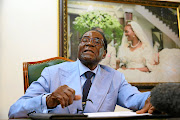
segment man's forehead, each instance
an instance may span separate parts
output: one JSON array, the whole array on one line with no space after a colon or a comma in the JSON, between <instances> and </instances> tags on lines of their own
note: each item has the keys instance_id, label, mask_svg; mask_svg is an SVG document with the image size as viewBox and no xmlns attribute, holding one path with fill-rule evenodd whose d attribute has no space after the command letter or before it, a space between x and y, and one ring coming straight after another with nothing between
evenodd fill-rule
<instances>
[{"instance_id":1,"label":"man's forehead","mask_svg":"<svg viewBox=\"0 0 180 120\"><path fill-rule=\"evenodd\" d=\"M90 31L86 32L83 36L88 36L99 35L97 36L101 35L102 36L99 32L95 31Z\"/></svg>"},{"instance_id":2,"label":"man's forehead","mask_svg":"<svg viewBox=\"0 0 180 120\"><path fill-rule=\"evenodd\" d=\"M92 36L92 32L88 31L90 32L87 32L83 35L86 36Z\"/></svg>"}]
</instances>

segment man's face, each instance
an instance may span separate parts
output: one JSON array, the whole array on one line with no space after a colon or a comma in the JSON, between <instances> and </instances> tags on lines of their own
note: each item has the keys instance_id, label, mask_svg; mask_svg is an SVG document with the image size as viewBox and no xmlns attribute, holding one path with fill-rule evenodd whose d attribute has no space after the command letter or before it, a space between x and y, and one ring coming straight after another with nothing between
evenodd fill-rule
<instances>
[{"instance_id":1,"label":"man's face","mask_svg":"<svg viewBox=\"0 0 180 120\"><path fill-rule=\"evenodd\" d=\"M97 64L105 57L106 53L106 51L104 49L104 44L103 40L104 40L102 35L99 32L95 31L89 31L84 34L78 47L78 57L80 61L84 63Z\"/></svg>"}]
</instances>

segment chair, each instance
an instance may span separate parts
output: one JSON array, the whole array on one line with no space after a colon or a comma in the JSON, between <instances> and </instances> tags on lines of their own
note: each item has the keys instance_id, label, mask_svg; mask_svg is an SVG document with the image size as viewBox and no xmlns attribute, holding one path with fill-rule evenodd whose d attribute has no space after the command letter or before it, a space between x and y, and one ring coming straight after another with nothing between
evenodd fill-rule
<instances>
[{"instance_id":1,"label":"chair","mask_svg":"<svg viewBox=\"0 0 180 120\"><path fill-rule=\"evenodd\" d=\"M24 84L24 92L26 92L26 90L30 85L32 82L37 80L41 75L42 70L46 67L50 66L64 62L68 61L72 62L74 61L67 58L61 57L54 57L52 58L51 58L39 61L31 62L23 62L23 68Z\"/></svg>"}]
</instances>

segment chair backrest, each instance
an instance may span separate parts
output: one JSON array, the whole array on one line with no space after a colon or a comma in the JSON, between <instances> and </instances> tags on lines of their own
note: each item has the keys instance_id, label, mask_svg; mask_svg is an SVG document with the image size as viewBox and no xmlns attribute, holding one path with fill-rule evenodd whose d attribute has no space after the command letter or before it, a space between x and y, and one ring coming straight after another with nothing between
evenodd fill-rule
<instances>
[{"instance_id":1,"label":"chair backrest","mask_svg":"<svg viewBox=\"0 0 180 120\"><path fill-rule=\"evenodd\" d=\"M51 58L39 61L31 62L23 62L23 68L24 84L24 93L28 87L29 87L32 82L37 80L41 75L42 70L46 67L58 64L64 62L68 61L72 62L74 61L63 57L54 57L52 58Z\"/></svg>"}]
</instances>

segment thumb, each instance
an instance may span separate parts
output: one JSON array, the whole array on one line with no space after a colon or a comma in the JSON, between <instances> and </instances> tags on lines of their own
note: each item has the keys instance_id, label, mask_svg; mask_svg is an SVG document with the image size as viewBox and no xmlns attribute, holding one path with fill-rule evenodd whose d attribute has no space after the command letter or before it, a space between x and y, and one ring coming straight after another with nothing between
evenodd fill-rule
<instances>
[{"instance_id":1,"label":"thumb","mask_svg":"<svg viewBox=\"0 0 180 120\"><path fill-rule=\"evenodd\" d=\"M75 95L74 98L74 100L80 100L81 99L81 95Z\"/></svg>"},{"instance_id":2,"label":"thumb","mask_svg":"<svg viewBox=\"0 0 180 120\"><path fill-rule=\"evenodd\" d=\"M151 107L150 104L145 104L145 106L140 110L136 111L137 114L140 114L148 112L149 108Z\"/></svg>"}]
</instances>

